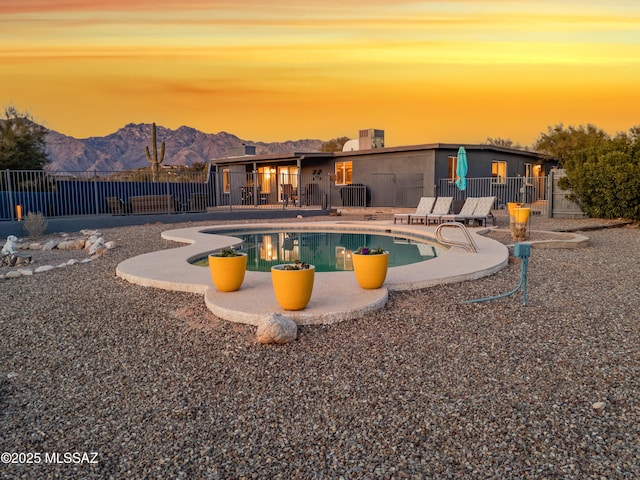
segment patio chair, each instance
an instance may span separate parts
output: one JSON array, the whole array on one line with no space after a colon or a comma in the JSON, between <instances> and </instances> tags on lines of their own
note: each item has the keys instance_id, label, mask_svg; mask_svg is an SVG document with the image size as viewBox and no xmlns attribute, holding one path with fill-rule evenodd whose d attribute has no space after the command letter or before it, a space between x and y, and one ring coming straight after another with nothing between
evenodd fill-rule
<instances>
[{"instance_id":1,"label":"patio chair","mask_svg":"<svg viewBox=\"0 0 640 480\"><path fill-rule=\"evenodd\" d=\"M468 197L465 201L459 213L455 214L444 215L440 217L440 222L459 222L466 223L466 219L471 216L472 216L477 206L480 199L479 197Z\"/></svg>"},{"instance_id":2,"label":"patio chair","mask_svg":"<svg viewBox=\"0 0 640 480\"><path fill-rule=\"evenodd\" d=\"M441 217L449 214L453 200L453 197L438 197L436 201L432 211L426 218L426 224L435 223L440 223Z\"/></svg>"},{"instance_id":3,"label":"patio chair","mask_svg":"<svg viewBox=\"0 0 640 480\"><path fill-rule=\"evenodd\" d=\"M477 205L472 215L466 217L466 221L472 224L479 223L477 224L486 226L489 218L493 218L495 220L491 211L493 207L496 200L496 196L492 196L490 197L480 197Z\"/></svg>"},{"instance_id":4,"label":"patio chair","mask_svg":"<svg viewBox=\"0 0 640 480\"><path fill-rule=\"evenodd\" d=\"M290 184L281 184L282 190L283 206L288 206L290 201L295 206L297 202L297 188Z\"/></svg>"},{"instance_id":5,"label":"patio chair","mask_svg":"<svg viewBox=\"0 0 640 480\"><path fill-rule=\"evenodd\" d=\"M431 212L433 206L436 201L435 197L421 197L414 213L408 213L394 214L394 225L399 219L403 224L405 218L408 224L413 223L413 218L418 218L423 224L426 220L426 216Z\"/></svg>"}]
</instances>

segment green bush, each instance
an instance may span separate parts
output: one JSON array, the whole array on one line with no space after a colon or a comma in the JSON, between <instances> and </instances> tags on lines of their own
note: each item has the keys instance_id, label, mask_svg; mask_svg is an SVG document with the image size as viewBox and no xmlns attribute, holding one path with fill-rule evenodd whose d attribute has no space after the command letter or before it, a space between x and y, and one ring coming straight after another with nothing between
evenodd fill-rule
<instances>
[{"instance_id":1,"label":"green bush","mask_svg":"<svg viewBox=\"0 0 640 480\"><path fill-rule=\"evenodd\" d=\"M580 205L584 213L595 218L623 218L640 220L640 127L631 128L629 134L619 134L613 139L601 130L590 125L586 127L570 127L566 130L561 126L550 128L547 134L541 136L536 145L536 149L558 158L567 175L560 184L561 188L572 190L570 198Z\"/></svg>"}]
</instances>

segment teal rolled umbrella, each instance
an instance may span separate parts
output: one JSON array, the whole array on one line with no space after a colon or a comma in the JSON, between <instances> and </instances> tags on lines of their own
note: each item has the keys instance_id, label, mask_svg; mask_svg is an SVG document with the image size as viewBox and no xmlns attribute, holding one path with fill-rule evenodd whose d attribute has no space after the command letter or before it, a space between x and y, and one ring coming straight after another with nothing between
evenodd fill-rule
<instances>
[{"instance_id":1,"label":"teal rolled umbrella","mask_svg":"<svg viewBox=\"0 0 640 480\"><path fill-rule=\"evenodd\" d=\"M455 183L458 189L462 191L466 190L467 184L466 177L468 169L467 155L465 148L461 146L458 151L457 156L456 173L457 179Z\"/></svg>"}]
</instances>

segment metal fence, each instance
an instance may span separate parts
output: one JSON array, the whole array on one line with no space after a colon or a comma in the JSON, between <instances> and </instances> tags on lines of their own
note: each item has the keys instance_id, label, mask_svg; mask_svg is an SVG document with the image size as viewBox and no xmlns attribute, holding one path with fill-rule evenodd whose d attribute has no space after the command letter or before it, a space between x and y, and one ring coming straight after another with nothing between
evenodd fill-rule
<instances>
[{"instance_id":1,"label":"metal fence","mask_svg":"<svg viewBox=\"0 0 640 480\"><path fill-rule=\"evenodd\" d=\"M415 207L423 195L424 187L422 173L397 174L393 173L377 173L373 172L367 178L367 183L355 183L347 185L331 185L331 204L335 207L345 206L364 207Z\"/></svg>"},{"instance_id":2,"label":"metal fence","mask_svg":"<svg viewBox=\"0 0 640 480\"><path fill-rule=\"evenodd\" d=\"M253 208L269 209L294 207L299 208L327 209L330 205L330 179L328 175L279 173L237 172L212 172L211 177L215 186L215 206L222 209Z\"/></svg>"},{"instance_id":3,"label":"metal fence","mask_svg":"<svg viewBox=\"0 0 640 480\"><path fill-rule=\"evenodd\" d=\"M329 178L316 175L290 175L282 176L253 173L214 172L209 170L200 172L172 169L162 169L155 178L149 169L137 171L119 172L60 172L0 170L0 220L15 220L31 213L40 213L47 217L84 216L89 215L169 214L255 208L328 208L330 204Z\"/></svg>"},{"instance_id":4,"label":"metal fence","mask_svg":"<svg viewBox=\"0 0 640 480\"><path fill-rule=\"evenodd\" d=\"M560 179L566 177L566 174L563 169L557 169L551 171L549 175L550 191L549 197L550 209L550 216L557 218L584 218L585 216L580 207L577 203L570 199L570 194L573 192L560 188Z\"/></svg>"},{"instance_id":5,"label":"metal fence","mask_svg":"<svg viewBox=\"0 0 640 480\"><path fill-rule=\"evenodd\" d=\"M161 171L155 179L149 171L123 172L71 172L13 171L7 170L0 173L0 220L15 219L20 215L25 216L30 212L42 214L47 217L57 217L108 214L149 213L174 213L184 211L203 211L206 207L213 190L207 172L179 172L168 170Z\"/></svg>"},{"instance_id":6,"label":"metal fence","mask_svg":"<svg viewBox=\"0 0 640 480\"><path fill-rule=\"evenodd\" d=\"M0 171L0 220L14 220L31 212L53 217L92 215L167 214L243 209L324 209L340 207L391 207L414 208L424 194L424 179L422 174L373 173L368 175L366 184L336 185L329 175L275 173L194 171L163 168L155 179L149 169L124 172L86 172ZM522 202L530 205L535 213L547 215L548 194L546 177L525 178L513 177L498 181L494 178L467 178L467 190L461 191L448 179L438 180L435 195L454 197L456 205L460 205L466 197L496 196L495 209L504 208L508 202Z\"/></svg>"},{"instance_id":7,"label":"metal fence","mask_svg":"<svg viewBox=\"0 0 640 480\"><path fill-rule=\"evenodd\" d=\"M453 181L449 179L440 179L437 186L437 196L453 196L455 203L460 204L468 197L482 197L495 196L494 209L505 209L508 202L517 202L530 205L535 214L548 215L548 198L547 177L509 177L498 179L493 177L485 178L467 178L467 189L463 191L458 189Z\"/></svg>"}]
</instances>

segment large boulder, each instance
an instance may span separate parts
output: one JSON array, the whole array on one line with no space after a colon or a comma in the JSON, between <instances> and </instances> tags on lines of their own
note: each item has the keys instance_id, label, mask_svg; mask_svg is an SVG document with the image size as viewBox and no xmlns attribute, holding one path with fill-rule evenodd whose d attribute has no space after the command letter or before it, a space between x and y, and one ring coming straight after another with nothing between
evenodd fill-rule
<instances>
[{"instance_id":1,"label":"large boulder","mask_svg":"<svg viewBox=\"0 0 640 480\"><path fill-rule=\"evenodd\" d=\"M297 324L289 318L277 313L273 313L264 318L263 322L258 326L257 333L257 341L264 344L276 343L277 344L283 344L291 342L297 339Z\"/></svg>"}]
</instances>

